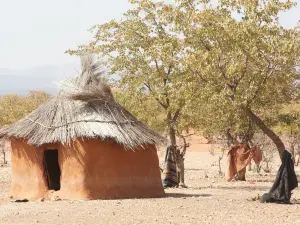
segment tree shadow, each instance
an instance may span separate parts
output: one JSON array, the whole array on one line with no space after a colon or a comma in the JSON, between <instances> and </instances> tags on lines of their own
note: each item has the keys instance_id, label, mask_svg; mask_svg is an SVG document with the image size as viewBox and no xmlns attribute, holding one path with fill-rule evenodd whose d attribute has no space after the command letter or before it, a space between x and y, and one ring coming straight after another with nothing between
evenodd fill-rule
<instances>
[{"instance_id":1,"label":"tree shadow","mask_svg":"<svg viewBox=\"0 0 300 225\"><path fill-rule=\"evenodd\" d=\"M236 191L240 190L253 191L253 190L264 191L268 190L272 187L268 186L264 186L260 185L261 186L210 186L195 188L189 188L192 189L198 190L201 189L211 189L220 190L236 190Z\"/></svg>"},{"instance_id":2,"label":"tree shadow","mask_svg":"<svg viewBox=\"0 0 300 225\"><path fill-rule=\"evenodd\" d=\"M187 168L184 170L189 171L204 171L206 169L201 169L191 168Z\"/></svg>"},{"instance_id":3,"label":"tree shadow","mask_svg":"<svg viewBox=\"0 0 300 225\"><path fill-rule=\"evenodd\" d=\"M246 182L252 182L256 183L254 182L261 183L265 183L263 182L267 183L272 182L273 183L275 179L276 178L272 179L247 179Z\"/></svg>"},{"instance_id":4,"label":"tree shadow","mask_svg":"<svg viewBox=\"0 0 300 225\"><path fill-rule=\"evenodd\" d=\"M295 205L293 204L300 205L300 199L293 199L291 200L291 204Z\"/></svg>"},{"instance_id":5,"label":"tree shadow","mask_svg":"<svg viewBox=\"0 0 300 225\"><path fill-rule=\"evenodd\" d=\"M268 186L264 186L261 185L257 186L219 186L215 187L215 189L230 190L251 190L249 191L254 190L268 190L272 187Z\"/></svg>"},{"instance_id":6,"label":"tree shadow","mask_svg":"<svg viewBox=\"0 0 300 225\"><path fill-rule=\"evenodd\" d=\"M207 197L211 197L213 195L209 194L192 194L176 193L166 193L165 197L179 198L190 197L203 197L203 198Z\"/></svg>"},{"instance_id":7,"label":"tree shadow","mask_svg":"<svg viewBox=\"0 0 300 225\"><path fill-rule=\"evenodd\" d=\"M277 175L271 175L267 176L263 178L258 178L256 179L252 177L253 178L247 179L246 178L246 182L267 182L265 183L269 182L273 183L275 180ZM296 175L298 180L300 180L300 175Z\"/></svg>"}]
</instances>

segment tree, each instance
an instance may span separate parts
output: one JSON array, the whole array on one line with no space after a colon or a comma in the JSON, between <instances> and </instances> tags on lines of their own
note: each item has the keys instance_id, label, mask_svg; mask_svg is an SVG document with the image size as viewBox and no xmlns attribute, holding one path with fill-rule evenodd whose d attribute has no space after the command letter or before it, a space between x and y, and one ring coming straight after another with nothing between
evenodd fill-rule
<instances>
[{"instance_id":1,"label":"tree","mask_svg":"<svg viewBox=\"0 0 300 225\"><path fill-rule=\"evenodd\" d=\"M0 127L4 125L7 125L12 123L22 118L24 114L23 99L25 98L17 95L6 95L0 98Z\"/></svg>"},{"instance_id":2,"label":"tree","mask_svg":"<svg viewBox=\"0 0 300 225\"><path fill-rule=\"evenodd\" d=\"M197 104L199 97L199 83L184 64L187 50L181 36L181 32L176 29L175 19L176 13L176 7L173 5L165 4L161 2L156 3L149 0L130 0L136 7L124 14L124 19L120 21L113 20L105 24L93 26L92 31L96 33L93 39L88 45L81 46L76 50L68 50L67 53L79 55L89 53L100 54L102 57L107 59L107 65L110 76L118 76L118 90L122 94L118 95L123 102L139 115L139 117L149 122L150 116L153 116L152 110L145 110L145 104L150 104L155 101L159 107L155 106L152 108L158 111L164 118L162 124L167 131L170 141L170 145L176 148L176 132L195 125L194 121L197 120L194 115L198 112L199 104Z\"/></svg>"},{"instance_id":3,"label":"tree","mask_svg":"<svg viewBox=\"0 0 300 225\"><path fill-rule=\"evenodd\" d=\"M202 80L206 82L209 96L208 100L217 104L221 102L220 106L229 105L236 114L242 112L255 124L273 141L281 156L284 151L285 147L281 139L261 118L261 114L269 109L271 113L276 106L291 99L291 94L295 89L295 81L299 75L298 71L300 42L299 37L300 31L298 26L293 29L285 29L280 25L278 16L280 12L288 10L294 6L293 1L266 0L250 1L220 0L216 6L211 6L210 1L201 1L183 0L177 2L180 9L177 14L177 20L186 22L179 24L178 28L184 32L186 46L189 50L189 55L186 59L189 63L189 69Z\"/></svg>"},{"instance_id":4,"label":"tree","mask_svg":"<svg viewBox=\"0 0 300 225\"><path fill-rule=\"evenodd\" d=\"M0 127L11 124L21 119L37 108L40 104L44 103L45 101L49 99L50 95L44 92L35 91L31 91L28 96L20 96L13 94L0 97ZM3 160L3 164L7 164L6 156L5 141L6 140L0 139L0 154L2 154Z\"/></svg>"},{"instance_id":5,"label":"tree","mask_svg":"<svg viewBox=\"0 0 300 225\"><path fill-rule=\"evenodd\" d=\"M0 140L0 152L2 155L2 163L3 165L7 164L6 154L5 147L5 141L4 140Z\"/></svg>"},{"instance_id":6,"label":"tree","mask_svg":"<svg viewBox=\"0 0 300 225\"><path fill-rule=\"evenodd\" d=\"M289 150L291 152L293 161L295 162L295 166L299 164L299 157L297 161L296 160L296 155L300 156L300 111L299 107L300 105L299 100L296 100L286 104L283 104L278 113L277 118L276 125L274 126L274 130L286 137L285 138L286 143L288 144Z\"/></svg>"},{"instance_id":7,"label":"tree","mask_svg":"<svg viewBox=\"0 0 300 225\"><path fill-rule=\"evenodd\" d=\"M0 98L0 127L6 125L8 125L15 122L19 120L27 115L35 109L41 104L48 100L50 96L46 93L43 92L31 91L28 96L19 96L14 94L10 95L6 95Z\"/></svg>"},{"instance_id":8,"label":"tree","mask_svg":"<svg viewBox=\"0 0 300 225\"><path fill-rule=\"evenodd\" d=\"M126 108L130 109L131 113L135 116L140 120L143 121L153 129L161 133L166 133L167 124L165 118L164 109L158 104L156 100L144 94L142 95L134 90L130 90L126 88L120 88L113 90L114 96L117 101Z\"/></svg>"}]
</instances>

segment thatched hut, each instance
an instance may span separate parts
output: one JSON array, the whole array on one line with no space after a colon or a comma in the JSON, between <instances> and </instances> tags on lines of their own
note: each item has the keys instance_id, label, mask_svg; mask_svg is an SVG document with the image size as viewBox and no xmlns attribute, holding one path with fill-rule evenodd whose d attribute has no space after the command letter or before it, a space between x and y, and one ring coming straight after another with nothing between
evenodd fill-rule
<instances>
[{"instance_id":1,"label":"thatched hut","mask_svg":"<svg viewBox=\"0 0 300 225\"><path fill-rule=\"evenodd\" d=\"M58 95L52 98L46 103L42 105L26 117L8 127L0 130L0 136L10 137L12 150L12 174L11 197L18 198L36 199L43 197L50 197L54 194L63 199L103 199L124 198L157 197L164 195L160 174L156 145L164 141L162 137L151 130L115 101L109 87L103 83L99 66L88 57L83 57L82 62L82 71L79 77L65 81Z\"/></svg>"}]
</instances>

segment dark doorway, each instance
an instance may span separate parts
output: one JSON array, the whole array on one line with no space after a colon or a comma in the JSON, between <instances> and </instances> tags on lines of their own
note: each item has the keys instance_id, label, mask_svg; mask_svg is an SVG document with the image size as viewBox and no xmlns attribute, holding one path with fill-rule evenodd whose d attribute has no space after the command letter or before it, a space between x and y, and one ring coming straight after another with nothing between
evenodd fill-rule
<instances>
[{"instance_id":1,"label":"dark doorway","mask_svg":"<svg viewBox=\"0 0 300 225\"><path fill-rule=\"evenodd\" d=\"M60 179L61 173L58 161L58 150L46 150L44 153L44 163L45 175L47 182L49 191L50 190L56 190L54 191L60 190Z\"/></svg>"}]
</instances>

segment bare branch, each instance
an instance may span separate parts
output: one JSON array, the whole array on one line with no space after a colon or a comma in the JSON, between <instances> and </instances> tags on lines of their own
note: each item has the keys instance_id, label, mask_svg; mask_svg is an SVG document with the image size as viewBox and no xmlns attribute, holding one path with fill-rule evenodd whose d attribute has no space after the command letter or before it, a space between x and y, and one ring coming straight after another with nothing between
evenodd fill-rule
<instances>
[{"instance_id":1,"label":"bare branch","mask_svg":"<svg viewBox=\"0 0 300 225\"><path fill-rule=\"evenodd\" d=\"M181 139L182 137L183 143L183 149L181 153L180 153L183 158L185 154L188 147L189 147L189 143L187 143L186 138L195 134L195 133L190 134L186 135L184 135L180 134L178 130L177 129L177 134Z\"/></svg>"}]
</instances>

